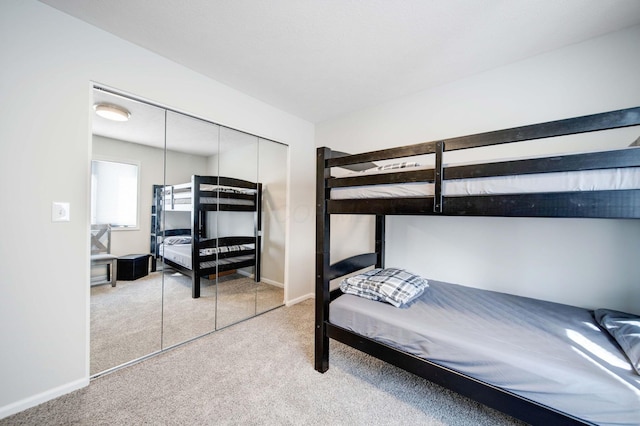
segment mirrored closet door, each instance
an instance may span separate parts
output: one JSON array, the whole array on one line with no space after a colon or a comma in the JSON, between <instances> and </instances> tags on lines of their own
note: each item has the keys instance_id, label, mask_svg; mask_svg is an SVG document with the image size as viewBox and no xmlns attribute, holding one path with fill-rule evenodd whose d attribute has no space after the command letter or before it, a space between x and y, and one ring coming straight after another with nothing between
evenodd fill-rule
<instances>
[{"instance_id":1,"label":"mirrored closet door","mask_svg":"<svg viewBox=\"0 0 640 426\"><path fill-rule=\"evenodd\" d=\"M108 89L94 88L93 103L125 111L121 121L112 121L95 115L93 121L92 153L96 171L92 173L92 253L97 240L103 251L92 255L91 298L91 375L93 376L233 324L282 305L284 298L284 277L287 167L288 149L285 145L115 93ZM120 210L128 210L129 216L117 214ZM114 176L107 174L103 169L113 169Z\"/></svg>"},{"instance_id":2,"label":"mirrored closet door","mask_svg":"<svg viewBox=\"0 0 640 426\"><path fill-rule=\"evenodd\" d=\"M284 298L284 291L285 273L284 264L286 245L286 217L288 154L288 147L283 144L259 138L258 145L258 179L262 186L261 244L260 259L260 280L256 289L256 313L262 313L282 305Z\"/></svg>"},{"instance_id":3,"label":"mirrored closet door","mask_svg":"<svg viewBox=\"0 0 640 426\"><path fill-rule=\"evenodd\" d=\"M215 176L215 169L212 165L219 148L219 126L215 124L171 111L166 112L166 125L165 180L159 209L161 213L161 243L159 247L163 251L156 256L163 272L163 348L169 347L215 330L215 323L217 299L215 278L212 274L202 275L198 266L201 262L195 258L193 253L200 241L205 239L210 231L207 218L197 217L207 211L198 208L199 202L194 183L194 176ZM193 297L194 288L200 292L198 299ZM193 224L196 219L200 225Z\"/></svg>"},{"instance_id":4,"label":"mirrored closet door","mask_svg":"<svg viewBox=\"0 0 640 426\"><path fill-rule=\"evenodd\" d=\"M164 181L165 110L147 104L99 90L93 90L93 104L107 107L107 113L115 106L137 120L116 121L94 114L92 123L91 232L90 361L90 375L98 373L161 350L162 346L163 292L162 278L153 273L136 279L129 273L146 268L144 262L149 260L152 222L153 186ZM117 258L137 254L143 255L134 269L132 262ZM135 168L134 174L123 172L130 167Z\"/></svg>"},{"instance_id":5,"label":"mirrored closet door","mask_svg":"<svg viewBox=\"0 0 640 426\"><path fill-rule=\"evenodd\" d=\"M260 280L261 213L262 187L258 180L258 138L252 135L224 127L220 131L220 149L218 157L218 175L220 187L233 191L246 194L246 198L240 199L220 197L216 214L218 246L221 250L244 252L243 247L253 249L253 253L220 259L218 267L218 302L217 323L218 329L255 315L257 286ZM251 201L252 194L257 202ZM234 187L230 185L246 185Z\"/></svg>"}]
</instances>

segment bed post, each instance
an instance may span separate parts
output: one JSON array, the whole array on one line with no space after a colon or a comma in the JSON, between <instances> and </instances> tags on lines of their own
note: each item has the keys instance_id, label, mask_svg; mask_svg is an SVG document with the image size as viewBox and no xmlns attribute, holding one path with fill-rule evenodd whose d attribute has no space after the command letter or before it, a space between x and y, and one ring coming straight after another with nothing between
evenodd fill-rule
<instances>
[{"instance_id":1,"label":"bed post","mask_svg":"<svg viewBox=\"0 0 640 426\"><path fill-rule=\"evenodd\" d=\"M256 198L255 202L256 210L256 218L255 233L256 237L255 246L255 269L254 274L255 282L260 282L261 278L261 248L262 226L262 184L257 182L256 187Z\"/></svg>"},{"instance_id":2,"label":"bed post","mask_svg":"<svg viewBox=\"0 0 640 426\"><path fill-rule=\"evenodd\" d=\"M384 268L385 262L385 232L386 228L385 215L376 215L375 236L376 268Z\"/></svg>"},{"instance_id":3,"label":"bed post","mask_svg":"<svg viewBox=\"0 0 640 426\"><path fill-rule=\"evenodd\" d=\"M442 213L443 209L442 184L443 186L443 162L444 142L439 140L436 144L435 159L435 167L434 196L434 200L433 213Z\"/></svg>"},{"instance_id":4,"label":"bed post","mask_svg":"<svg viewBox=\"0 0 640 426\"><path fill-rule=\"evenodd\" d=\"M191 246L192 272L192 298L200 298L200 279L198 271L200 262L199 257L200 227L201 229L200 200L199 190L200 188L200 177L196 175L193 175L191 185L192 208L191 211L191 226L192 242Z\"/></svg>"},{"instance_id":5,"label":"bed post","mask_svg":"<svg viewBox=\"0 0 640 426\"><path fill-rule=\"evenodd\" d=\"M327 335L325 323L328 319L330 296L329 292L330 244L330 217L328 213L326 200L328 194L326 184L327 180L330 176L330 169L326 169L326 159L330 157L331 151L327 148L317 148L316 201L316 265L315 270L316 274L315 317L315 369L323 374L329 367L329 339Z\"/></svg>"}]
</instances>

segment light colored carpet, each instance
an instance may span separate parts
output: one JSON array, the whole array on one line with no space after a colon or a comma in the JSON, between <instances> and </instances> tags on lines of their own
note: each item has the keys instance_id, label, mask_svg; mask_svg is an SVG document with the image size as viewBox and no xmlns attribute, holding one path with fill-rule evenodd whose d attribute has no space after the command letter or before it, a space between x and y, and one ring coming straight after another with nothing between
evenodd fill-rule
<instances>
[{"instance_id":1,"label":"light colored carpet","mask_svg":"<svg viewBox=\"0 0 640 426\"><path fill-rule=\"evenodd\" d=\"M95 374L168 347L178 344L237 322L283 304L284 297L282 288L255 281L251 278L237 274L222 277L217 285L214 280L201 279L201 297L195 300L191 296L191 278L170 269L165 272L155 272L134 281L118 281L116 287L106 285L91 287L91 374Z\"/></svg>"},{"instance_id":2,"label":"light colored carpet","mask_svg":"<svg viewBox=\"0 0 640 426\"><path fill-rule=\"evenodd\" d=\"M331 359L329 371L322 375L313 369L314 302L309 300L291 307L282 307L227 328L134 365L94 380L85 388L2 420L0 425L139 425L143 424L184 425L198 424L239 425L520 425L515 420L336 342L331 341Z\"/></svg>"}]
</instances>

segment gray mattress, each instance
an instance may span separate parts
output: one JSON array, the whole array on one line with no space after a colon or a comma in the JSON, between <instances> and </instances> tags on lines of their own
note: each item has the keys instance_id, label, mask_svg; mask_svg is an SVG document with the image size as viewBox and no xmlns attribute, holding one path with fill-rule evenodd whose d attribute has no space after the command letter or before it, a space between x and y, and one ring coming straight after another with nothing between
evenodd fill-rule
<instances>
[{"instance_id":1,"label":"gray mattress","mask_svg":"<svg viewBox=\"0 0 640 426\"><path fill-rule=\"evenodd\" d=\"M619 348L595 323L591 311L575 307L429 280L429 288L405 309L351 295L342 295L330 304L330 318L331 323L437 363L574 416L598 424L625 425L640 425L640 378Z\"/></svg>"}]
</instances>

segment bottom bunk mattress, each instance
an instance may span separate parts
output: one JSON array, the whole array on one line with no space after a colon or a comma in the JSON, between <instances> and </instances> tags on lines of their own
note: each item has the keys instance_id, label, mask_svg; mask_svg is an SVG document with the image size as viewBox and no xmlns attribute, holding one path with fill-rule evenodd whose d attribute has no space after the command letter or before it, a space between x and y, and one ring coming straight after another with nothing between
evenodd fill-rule
<instances>
[{"instance_id":1,"label":"bottom bunk mattress","mask_svg":"<svg viewBox=\"0 0 640 426\"><path fill-rule=\"evenodd\" d=\"M403 309L345 293L331 303L329 321L333 324L441 365L581 419L598 424L635 425L640 424L640 376L609 334L598 326L591 311L571 306L429 280L429 286L420 297Z\"/></svg>"},{"instance_id":2,"label":"bottom bunk mattress","mask_svg":"<svg viewBox=\"0 0 640 426\"><path fill-rule=\"evenodd\" d=\"M191 251L192 249L191 244L160 244L159 255L187 269L192 269ZM248 255L242 255L222 258L199 263L202 269L242 262L256 258L253 253ZM218 253L227 253L245 250L251 250L256 246L251 243L246 245L222 246L221 247L200 249L200 256L206 256Z\"/></svg>"}]
</instances>

